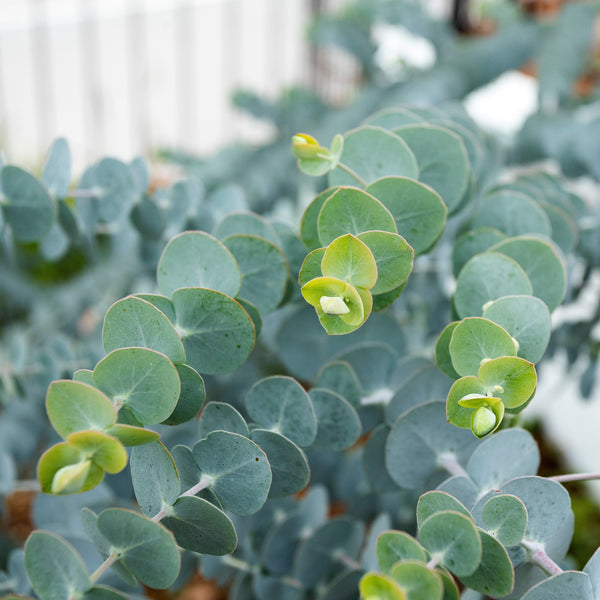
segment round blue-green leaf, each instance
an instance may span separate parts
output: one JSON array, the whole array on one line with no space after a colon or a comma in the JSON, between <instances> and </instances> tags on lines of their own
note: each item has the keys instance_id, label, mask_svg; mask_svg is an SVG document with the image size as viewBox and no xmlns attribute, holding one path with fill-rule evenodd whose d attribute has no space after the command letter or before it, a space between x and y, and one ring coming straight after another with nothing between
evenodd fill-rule
<instances>
[{"instance_id":1,"label":"round blue-green leaf","mask_svg":"<svg viewBox=\"0 0 600 600\"><path fill-rule=\"evenodd\" d=\"M418 406L406 412L398 418L390 432L386 446L385 463L392 479L401 487L407 489L418 489L423 487L431 475L443 467L442 459L446 456L452 457L460 463L465 463L477 444L477 441L471 433L449 424L446 419L444 402L434 401Z\"/></svg>"},{"instance_id":2,"label":"round blue-green leaf","mask_svg":"<svg viewBox=\"0 0 600 600\"><path fill-rule=\"evenodd\" d=\"M590 578L590 579L594 594L594 599L598 598L600 591L600 549L597 549L589 560L585 566L583 570Z\"/></svg>"},{"instance_id":3,"label":"round blue-green leaf","mask_svg":"<svg viewBox=\"0 0 600 600\"><path fill-rule=\"evenodd\" d=\"M427 561L427 555L422 545L413 537L406 532L391 530L380 534L378 538L376 552L379 565L381 569L384 573L389 573L392 567L400 561L407 560Z\"/></svg>"},{"instance_id":4,"label":"round blue-green leaf","mask_svg":"<svg viewBox=\"0 0 600 600\"><path fill-rule=\"evenodd\" d=\"M245 211L243 212L231 212L225 215L216 226L213 232L214 237L220 240L224 241L227 237L241 235L247 235L255 237L259 237L277 246L279 245L279 239L272 226L263 218L253 212Z\"/></svg>"},{"instance_id":5,"label":"round blue-green leaf","mask_svg":"<svg viewBox=\"0 0 600 600\"><path fill-rule=\"evenodd\" d=\"M185 360L185 353L183 345L174 327L164 313L150 303L139 297L129 296L113 304L108 310L105 316L102 334L103 346L107 353L119 348L134 347L148 348L165 354L174 364L183 364Z\"/></svg>"},{"instance_id":6,"label":"round blue-green leaf","mask_svg":"<svg viewBox=\"0 0 600 600\"><path fill-rule=\"evenodd\" d=\"M372 489L378 493L390 492L398 490L398 486L391 478L385 464L385 447L390 428L384 424L380 424L372 430L366 443L362 455L362 463L365 476Z\"/></svg>"},{"instance_id":7,"label":"round blue-green leaf","mask_svg":"<svg viewBox=\"0 0 600 600\"><path fill-rule=\"evenodd\" d=\"M181 385L180 394L174 410L162 423L168 425L177 425L188 421L195 417L202 408L206 397L206 393L204 381L198 372L194 369L187 365L176 365L176 369L180 380Z\"/></svg>"},{"instance_id":8,"label":"round blue-green leaf","mask_svg":"<svg viewBox=\"0 0 600 600\"><path fill-rule=\"evenodd\" d=\"M82 600L128 600L128 596L125 594L111 587L104 585L96 585L90 589L83 595Z\"/></svg>"},{"instance_id":9,"label":"round blue-green leaf","mask_svg":"<svg viewBox=\"0 0 600 600\"><path fill-rule=\"evenodd\" d=\"M173 535L163 526L135 512L129 510L116 508L109 508L100 513L96 522L98 531L107 539L113 551L118 553L117 561L122 564L142 583L152 588L164 589L170 586L176 579L180 569L180 556Z\"/></svg>"},{"instance_id":10,"label":"round blue-green leaf","mask_svg":"<svg viewBox=\"0 0 600 600\"><path fill-rule=\"evenodd\" d=\"M137 294L134 296L144 300L150 303L161 311L168 318L171 323L175 323L175 315L173 306L171 300L165 296L157 294Z\"/></svg>"},{"instance_id":11,"label":"round blue-green leaf","mask_svg":"<svg viewBox=\"0 0 600 600\"><path fill-rule=\"evenodd\" d=\"M272 481L269 493L269 498L277 498L291 495L299 492L305 488L308 483L310 472L307 458L299 447L282 434L263 429L253 429L250 435L251 439L264 451L268 458L272 476Z\"/></svg>"},{"instance_id":12,"label":"round blue-green leaf","mask_svg":"<svg viewBox=\"0 0 600 600\"><path fill-rule=\"evenodd\" d=\"M57 432L64 438L76 431L94 429L105 429L116 423L117 414L109 398L101 391L87 384L76 381L61 380L53 382L49 387L46 398L46 410L50 421Z\"/></svg>"},{"instance_id":13,"label":"round blue-green leaf","mask_svg":"<svg viewBox=\"0 0 600 600\"><path fill-rule=\"evenodd\" d=\"M259 381L250 389L246 397L246 407L250 418L263 427L282 434L300 446L308 446L312 444L317 434L317 420L311 400L308 394L297 381L290 377L280 376L272 376Z\"/></svg>"},{"instance_id":14,"label":"round blue-green leaf","mask_svg":"<svg viewBox=\"0 0 600 600\"><path fill-rule=\"evenodd\" d=\"M543 209L550 220L552 232L552 239L566 256L575 249L579 236L579 230L574 218L569 215L567 211L557 206L544 202L538 202Z\"/></svg>"},{"instance_id":15,"label":"round blue-green leaf","mask_svg":"<svg viewBox=\"0 0 600 600\"><path fill-rule=\"evenodd\" d=\"M324 203L338 188L334 187L326 190L317 195L310 203L305 210L300 225L300 236L307 249L311 251L315 250L321 247L318 230L318 217L321 209Z\"/></svg>"},{"instance_id":16,"label":"round blue-green leaf","mask_svg":"<svg viewBox=\"0 0 600 600\"><path fill-rule=\"evenodd\" d=\"M165 506L172 506L180 493L179 476L173 458L163 444L157 441L151 444L147 444L133 449L130 460L131 478L136 498L142 512L148 517L152 517L159 513Z\"/></svg>"},{"instance_id":17,"label":"round blue-green leaf","mask_svg":"<svg viewBox=\"0 0 600 600\"><path fill-rule=\"evenodd\" d=\"M482 543L478 532L470 518L460 513L452 511L444 511L433 514L422 523L419 529L419 539L428 552L439 560L440 564L446 567L458 577L464 577L473 574L479 565L482 557Z\"/></svg>"},{"instance_id":18,"label":"round blue-green leaf","mask_svg":"<svg viewBox=\"0 0 600 600\"><path fill-rule=\"evenodd\" d=\"M359 582L359 589L362 599L367 600L407 600L407 597L397 582L389 576L376 573L366 573Z\"/></svg>"},{"instance_id":19,"label":"round blue-green leaf","mask_svg":"<svg viewBox=\"0 0 600 600\"><path fill-rule=\"evenodd\" d=\"M223 242L234 257L241 272L242 278L241 288L238 295L254 304L262 315L272 312L279 304L283 298L289 274L287 262L284 255L276 246L262 238L249 235L237 235L226 238Z\"/></svg>"},{"instance_id":20,"label":"round blue-green leaf","mask_svg":"<svg viewBox=\"0 0 600 600\"><path fill-rule=\"evenodd\" d=\"M444 590L443 600L460 600L460 593L456 583L454 579L451 575L447 570L436 569L436 571L439 575L441 579L443 584ZM466 596L462 598L466 600Z\"/></svg>"},{"instance_id":21,"label":"round blue-green leaf","mask_svg":"<svg viewBox=\"0 0 600 600\"><path fill-rule=\"evenodd\" d=\"M262 330L263 321L260 313L257 307L249 301L239 297L236 300L241 307L246 311L252 322L254 326L255 332L255 336L257 339ZM286 293L289 292L290 284L289 280L286 284Z\"/></svg>"},{"instance_id":22,"label":"round blue-green leaf","mask_svg":"<svg viewBox=\"0 0 600 600\"><path fill-rule=\"evenodd\" d=\"M176 315L176 327L182 339L189 365L202 374L224 374L235 370L245 361L254 346L255 335L253 323L244 309L230 297L217 291L200 288L184 288L176 291L172 296Z\"/></svg>"},{"instance_id":23,"label":"round blue-green leaf","mask_svg":"<svg viewBox=\"0 0 600 600\"><path fill-rule=\"evenodd\" d=\"M569 544L572 535L573 517L571 506L570 496L563 486L552 480L534 476L517 478L507 482L499 489L494 492L501 494L510 494L518 497L524 504L527 510L528 518L525 538L531 541L536 541L546 545L546 552L552 555L557 551L557 545L561 547L562 553L559 552L557 559L561 559ZM564 539L559 539L565 526L570 534Z\"/></svg>"},{"instance_id":24,"label":"round blue-green leaf","mask_svg":"<svg viewBox=\"0 0 600 600\"><path fill-rule=\"evenodd\" d=\"M484 526L488 533L496 538L499 542L505 546L515 546L522 540L526 530L528 517L526 508L522 501L514 495L503 494L503 495L493 497L488 500L483 507L481 516Z\"/></svg>"},{"instance_id":25,"label":"round blue-green leaf","mask_svg":"<svg viewBox=\"0 0 600 600\"><path fill-rule=\"evenodd\" d=\"M359 180L346 172L342 167L338 167L329 174L329 186L344 185L348 186L368 185L379 178L390 175L406 176L417 179L419 175L419 168L414 155L404 141L396 135L380 127L365 126L348 132L344 137L344 145L340 162L358 175Z\"/></svg>"},{"instance_id":26,"label":"round blue-green leaf","mask_svg":"<svg viewBox=\"0 0 600 600\"><path fill-rule=\"evenodd\" d=\"M334 361L327 364L320 370L315 379L314 386L331 390L341 395L356 409L360 408L362 391L358 378L354 370L347 361Z\"/></svg>"},{"instance_id":27,"label":"round blue-green leaf","mask_svg":"<svg viewBox=\"0 0 600 600\"><path fill-rule=\"evenodd\" d=\"M119 160L112 158L104 158L94 167L95 189L97 193L97 215L104 222L114 222L119 220L129 213L132 206L139 194L136 189L136 183L132 171L128 165Z\"/></svg>"},{"instance_id":28,"label":"round blue-green leaf","mask_svg":"<svg viewBox=\"0 0 600 600\"><path fill-rule=\"evenodd\" d=\"M420 369L416 369L413 374L401 383L394 391L385 409L385 420L391 427L401 414L418 405L435 400L443 400L448 394L452 381L434 365L428 365Z\"/></svg>"},{"instance_id":29,"label":"round blue-green leaf","mask_svg":"<svg viewBox=\"0 0 600 600\"><path fill-rule=\"evenodd\" d=\"M377 231L370 231L357 235L358 239L366 244L371 251L375 260L377 269L377 280L371 290L371 294L381 294L389 292L399 287L405 283L409 276L413 266L414 251L408 243L399 235L387 232Z\"/></svg>"},{"instance_id":30,"label":"round blue-green leaf","mask_svg":"<svg viewBox=\"0 0 600 600\"><path fill-rule=\"evenodd\" d=\"M0 204L4 218L11 227L15 240L22 242L32 242L40 240L43 236L49 232L54 222L56 211L55 204L43 185L31 174L15 166L4 166L0 172L0 188L2 192L2 200Z\"/></svg>"},{"instance_id":31,"label":"round blue-green leaf","mask_svg":"<svg viewBox=\"0 0 600 600\"><path fill-rule=\"evenodd\" d=\"M435 356L436 364L442 372L453 379L458 379L460 376L454 368L450 355L449 346L454 330L458 324L458 321L454 321L445 327L440 334L436 342L435 349Z\"/></svg>"},{"instance_id":32,"label":"round blue-green leaf","mask_svg":"<svg viewBox=\"0 0 600 600\"><path fill-rule=\"evenodd\" d=\"M497 252L487 252L475 256L469 260L461 270L458 277L454 297L454 304L458 315L462 318L473 316L481 316L487 303L507 295L531 295L533 290L532 285L525 271L515 260Z\"/></svg>"},{"instance_id":33,"label":"round blue-green leaf","mask_svg":"<svg viewBox=\"0 0 600 600\"><path fill-rule=\"evenodd\" d=\"M496 538L482 530L478 529L481 540L482 548L481 562L475 572L467 576L462 576L461 580L467 587L483 593L492 598L504 597L512 592L515 580L514 570L509 556L504 546Z\"/></svg>"},{"instance_id":34,"label":"round blue-green leaf","mask_svg":"<svg viewBox=\"0 0 600 600\"><path fill-rule=\"evenodd\" d=\"M303 596L303 591L301 586L296 582L287 578L275 577L267 574L263 574L259 572L253 578L251 587L253 594L252 598L276 598L279 600L302 600Z\"/></svg>"},{"instance_id":35,"label":"round blue-green leaf","mask_svg":"<svg viewBox=\"0 0 600 600\"><path fill-rule=\"evenodd\" d=\"M553 576L539 583L529 590L522 598L522 600L563 600L567 599L588 600L595 600L589 576L585 573L574 571L567 571Z\"/></svg>"},{"instance_id":36,"label":"round blue-green leaf","mask_svg":"<svg viewBox=\"0 0 600 600\"><path fill-rule=\"evenodd\" d=\"M496 244L507 238L506 234L492 227L481 227L466 232L457 239L453 247L452 254L453 272L455 277L457 277L461 269L470 259L476 255L484 252Z\"/></svg>"},{"instance_id":37,"label":"round blue-green leaf","mask_svg":"<svg viewBox=\"0 0 600 600\"><path fill-rule=\"evenodd\" d=\"M73 381L87 384L93 387L95 387L93 379L93 371L89 369L79 369L73 373Z\"/></svg>"},{"instance_id":38,"label":"round blue-green leaf","mask_svg":"<svg viewBox=\"0 0 600 600\"><path fill-rule=\"evenodd\" d=\"M63 138L57 138L53 142L49 150L47 158L42 171L42 181L52 196L57 197L65 197L68 193L71 181L71 157L68 142Z\"/></svg>"},{"instance_id":39,"label":"round blue-green leaf","mask_svg":"<svg viewBox=\"0 0 600 600\"><path fill-rule=\"evenodd\" d=\"M407 560L396 564L391 568L390 573L391 577L397 582L405 593L408 600L442 600L444 591L443 584L441 578L437 572L429 569L425 563L417 561Z\"/></svg>"},{"instance_id":40,"label":"round blue-green leaf","mask_svg":"<svg viewBox=\"0 0 600 600\"><path fill-rule=\"evenodd\" d=\"M167 516L162 519L161 523L173 533L178 545L193 552L204 554L217 555L229 554L234 551L237 545L237 535L233 524L224 512L206 500L193 496L181 496L173 505Z\"/></svg>"},{"instance_id":41,"label":"round blue-green leaf","mask_svg":"<svg viewBox=\"0 0 600 600\"><path fill-rule=\"evenodd\" d=\"M566 270L562 260L553 246L548 242L532 237L522 237L515 239L508 239L492 247L492 251L500 253L513 259L520 265L527 275L532 285L533 294L545 302L551 312L557 308L563 300L566 290ZM508 292L502 295L508 295Z\"/></svg>"},{"instance_id":42,"label":"round blue-green leaf","mask_svg":"<svg viewBox=\"0 0 600 600\"><path fill-rule=\"evenodd\" d=\"M266 454L253 442L238 434L220 431L215 431L194 445L193 456L202 473L202 477L207 478L208 487L217 497L225 509L242 516L252 514L262 507L268 495L272 478L270 467Z\"/></svg>"},{"instance_id":43,"label":"round blue-green leaf","mask_svg":"<svg viewBox=\"0 0 600 600\"><path fill-rule=\"evenodd\" d=\"M32 533L27 540L25 546L25 565L32 587L41 600L70 600L74 594L82 594L92 586L88 572L83 560L73 547L56 534L40 530Z\"/></svg>"},{"instance_id":44,"label":"round blue-green leaf","mask_svg":"<svg viewBox=\"0 0 600 600\"><path fill-rule=\"evenodd\" d=\"M313 447L321 450L340 451L349 447L357 441L362 429L359 417L355 409L349 404L347 400L338 394L329 390L318 388L313 388L308 392L312 401L317 420L318 426L316 437L313 443Z\"/></svg>"},{"instance_id":45,"label":"round blue-green leaf","mask_svg":"<svg viewBox=\"0 0 600 600\"><path fill-rule=\"evenodd\" d=\"M432 515L438 512L450 510L461 513L472 520L471 514L463 504L449 494L443 491L433 490L421 495L418 501L416 513L417 517L417 525L419 528L425 520Z\"/></svg>"},{"instance_id":46,"label":"round blue-green leaf","mask_svg":"<svg viewBox=\"0 0 600 600\"><path fill-rule=\"evenodd\" d=\"M537 444L531 434L523 429L511 428L496 433L482 442L480 446L474 451L467 464L467 471L480 490L499 489L507 480L536 473L540 463L540 454Z\"/></svg>"},{"instance_id":47,"label":"round blue-green leaf","mask_svg":"<svg viewBox=\"0 0 600 600\"><path fill-rule=\"evenodd\" d=\"M358 557L364 538L364 526L359 522L346 517L340 517L328 521L322 525L308 538L300 546L296 554L294 565L294 576L306 587L311 589L326 574L332 563L341 552L347 557L354 560Z\"/></svg>"},{"instance_id":48,"label":"round blue-green leaf","mask_svg":"<svg viewBox=\"0 0 600 600\"><path fill-rule=\"evenodd\" d=\"M513 191L496 191L484 197L472 223L473 228L490 227L501 231L510 237L531 233L550 237L552 231L550 222L544 210L533 200L525 194Z\"/></svg>"},{"instance_id":49,"label":"round blue-green leaf","mask_svg":"<svg viewBox=\"0 0 600 600\"><path fill-rule=\"evenodd\" d=\"M147 425L162 422L173 412L180 394L180 381L176 368L166 356L156 351L143 348L123 348L111 352L95 366L93 377L95 384L112 399L116 407L127 407L140 422Z\"/></svg>"},{"instance_id":50,"label":"round blue-green leaf","mask_svg":"<svg viewBox=\"0 0 600 600\"><path fill-rule=\"evenodd\" d=\"M388 209L378 200L370 194L355 188L343 187L334 192L324 203L318 216L318 229L321 246L326 246L339 237L348 233L357 235L366 231L379 230L397 233L395 221Z\"/></svg>"},{"instance_id":51,"label":"round blue-green leaf","mask_svg":"<svg viewBox=\"0 0 600 600\"><path fill-rule=\"evenodd\" d=\"M439 193L451 214L458 208L464 195L467 191L471 173L467 151L461 138L453 132L442 127L425 124L415 124L396 129L395 133L401 137L408 145L416 157L419 169L419 177L414 177L429 186Z\"/></svg>"},{"instance_id":52,"label":"round blue-green leaf","mask_svg":"<svg viewBox=\"0 0 600 600\"><path fill-rule=\"evenodd\" d=\"M453 367L460 376L476 375L483 361L504 356L516 356L516 349L514 341L510 334L500 326L488 319L477 317L471 317L463 320L455 327L449 344L449 351Z\"/></svg>"},{"instance_id":53,"label":"round blue-green leaf","mask_svg":"<svg viewBox=\"0 0 600 600\"><path fill-rule=\"evenodd\" d=\"M551 329L550 313L546 304L541 300L533 296L514 295L500 298L487 305L483 313L484 318L491 320L504 328L518 343L517 355L535 364L541 359L549 342Z\"/></svg>"},{"instance_id":54,"label":"round blue-green leaf","mask_svg":"<svg viewBox=\"0 0 600 600\"><path fill-rule=\"evenodd\" d=\"M398 234L402 236L413 249L416 256L428 250L436 243L444 229L446 221L447 208L439 194L431 188L415 180L403 177L386 177L372 183L365 190L379 200L391 213L395 222Z\"/></svg>"},{"instance_id":55,"label":"round blue-green leaf","mask_svg":"<svg viewBox=\"0 0 600 600\"><path fill-rule=\"evenodd\" d=\"M211 402L206 405L201 414L198 424L198 433L201 439L213 431L220 430L239 434L246 437L249 437L249 430L245 420L238 410L229 404L220 402Z\"/></svg>"},{"instance_id":56,"label":"round blue-green leaf","mask_svg":"<svg viewBox=\"0 0 600 600\"><path fill-rule=\"evenodd\" d=\"M388 130L393 130L403 126L415 123L421 122L425 119L415 113L404 107L396 107L383 109L375 113L366 119L362 124L367 125L381 127Z\"/></svg>"},{"instance_id":57,"label":"round blue-green leaf","mask_svg":"<svg viewBox=\"0 0 600 600\"><path fill-rule=\"evenodd\" d=\"M182 233L172 238L163 251L157 267L157 280L160 291L166 296L171 296L175 290L180 288L199 287L213 289L232 297L237 296L241 287L241 274L236 261L231 253L220 241L206 233L197 231Z\"/></svg>"}]
</instances>

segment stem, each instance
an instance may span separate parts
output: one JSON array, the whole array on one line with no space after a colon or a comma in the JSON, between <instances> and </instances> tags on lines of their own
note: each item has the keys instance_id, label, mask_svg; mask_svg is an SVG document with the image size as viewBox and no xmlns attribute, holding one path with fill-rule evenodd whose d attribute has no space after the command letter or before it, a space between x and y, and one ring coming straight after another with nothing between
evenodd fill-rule
<instances>
[{"instance_id":1,"label":"stem","mask_svg":"<svg viewBox=\"0 0 600 600\"><path fill-rule=\"evenodd\" d=\"M439 563L439 558L434 556L428 561L428 562L426 565L428 569L429 569L433 570Z\"/></svg>"},{"instance_id":2,"label":"stem","mask_svg":"<svg viewBox=\"0 0 600 600\"><path fill-rule=\"evenodd\" d=\"M116 552L112 552L106 559L90 577L90 580L94 583L98 580L111 565L116 561L118 557ZM202 478L198 483L190 488L179 496L191 496L195 495L210 484L210 478ZM151 519L152 521L157 523L170 513L170 507L165 506L155 515ZM233 561L244 562L233 558L234 557L224 557ZM249 565L245 563L248 567L249 571Z\"/></svg>"},{"instance_id":3,"label":"stem","mask_svg":"<svg viewBox=\"0 0 600 600\"><path fill-rule=\"evenodd\" d=\"M202 478L198 483L190 488L179 496L193 496L202 490L208 487L210 483L210 479L206 478Z\"/></svg>"},{"instance_id":4,"label":"stem","mask_svg":"<svg viewBox=\"0 0 600 600\"><path fill-rule=\"evenodd\" d=\"M529 561L542 569L546 574L550 576L562 573L563 571L546 553L543 545L538 542L533 542L523 539L520 544L527 552Z\"/></svg>"},{"instance_id":5,"label":"stem","mask_svg":"<svg viewBox=\"0 0 600 600\"><path fill-rule=\"evenodd\" d=\"M90 575L90 581L94 584L117 559L117 553L113 553L108 556L106 560Z\"/></svg>"},{"instance_id":6,"label":"stem","mask_svg":"<svg viewBox=\"0 0 600 600\"><path fill-rule=\"evenodd\" d=\"M222 557L222 561L227 565L233 568L237 569L241 571L250 572L252 571L252 566L248 562L232 556L227 555Z\"/></svg>"},{"instance_id":7,"label":"stem","mask_svg":"<svg viewBox=\"0 0 600 600\"><path fill-rule=\"evenodd\" d=\"M342 553L335 557L340 562L345 566L353 570L358 570L362 568L360 563L348 556Z\"/></svg>"},{"instance_id":8,"label":"stem","mask_svg":"<svg viewBox=\"0 0 600 600\"><path fill-rule=\"evenodd\" d=\"M452 475L467 477L469 476L465 469L459 464L454 453L446 453L438 456L438 464L446 470Z\"/></svg>"},{"instance_id":9,"label":"stem","mask_svg":"<svg viewBox=\"0 0 600 600\"><path fill-rule=\"evenodd\" d=\"M547 478L558 482L573 482L600 479L600 473L583 473L579 474L575 473L576 474L569 474L553 476Z\"/></svg>"},{"instance_id":10,"label":"stem","mask_svg":"<svg viewBox=\"0 0 600 600\"><path fill-rule=\"evenodd\" d=\"M338 161L337 167L338 167L349 175L358 182L361 186L366 187L368 186L368 183L363 179L354 171L346 165Z\"/></svg>"}]
</instances>

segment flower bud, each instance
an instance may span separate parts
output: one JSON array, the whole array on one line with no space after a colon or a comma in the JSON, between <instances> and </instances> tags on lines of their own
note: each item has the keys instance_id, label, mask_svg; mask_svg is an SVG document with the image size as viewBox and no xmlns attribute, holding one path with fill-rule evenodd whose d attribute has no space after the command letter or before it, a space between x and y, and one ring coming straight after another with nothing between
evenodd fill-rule
<instances>
[{"instance_id":1,"label":"flower bud","mask_svg":"<svg viewBox=\"0 0 600 600\"><path fill-rule=\"evenodd\" d=\"M346 314L350 312L349 307L345 303L342 298L336 296L332 297L328 296L322 296L320 299L320 304L322 309L326 314L333 315L337 315Z\"/></svg>"},{"instance_id":2,"label":"flower bud","mask_svg":"<svg viewBox=\"0 0 600 600\"><path fill-rule=\"evenodd\" d=\"M488 433L493 430L496 425L497 421L496 415L494 413L491 409L485 406L480 406L475 412L472 419L472 429L476 436L481 437L485 436Z\"/></svg>"}]
</instances>

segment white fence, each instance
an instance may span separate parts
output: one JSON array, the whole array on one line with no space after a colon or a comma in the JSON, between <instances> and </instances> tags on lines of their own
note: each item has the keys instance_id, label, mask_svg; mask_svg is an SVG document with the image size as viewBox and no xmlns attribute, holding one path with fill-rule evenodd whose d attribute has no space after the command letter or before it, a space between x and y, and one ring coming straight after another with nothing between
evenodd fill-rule
<instances>
[{"instance_id":1,"label":"white fence","mask_svg":"<svg viewBox=\"0 0 600 600\"><path fill-rule=\"evenodd\" d=\"M158 147L173 147L205 154L235 138L256 140L268 133L263 126L232 110L229 100L232 91L241 86L274 99L284 87L308 81L309 62L305 31L316 3L306 0L0 0L0 145L10 162L36 167L53 138L62 134L69 140L73 151L76 171L100 156L111 155L127 160L139 153L147 155Z\"/></svg>"}]
</instances>

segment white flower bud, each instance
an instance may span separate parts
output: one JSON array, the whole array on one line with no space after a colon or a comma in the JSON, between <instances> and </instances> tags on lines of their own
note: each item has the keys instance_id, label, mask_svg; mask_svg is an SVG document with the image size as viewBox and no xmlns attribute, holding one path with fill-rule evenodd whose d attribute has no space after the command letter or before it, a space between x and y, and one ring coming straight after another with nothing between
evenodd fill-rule
<instances>
[{"instance_id":1,"label":"white flower bud","mask_svg":"<svg viewBox=\"0 0 600 600\"><path fill-rule=\"evenodd\" d=\"M333 315L337 315L346 314L350 312L349 307L345 303L342 298L336 296L332 297L326 296L322 296L320 299L320 304L322 309L326 314Z\"/></svg>"}]
</instances>

